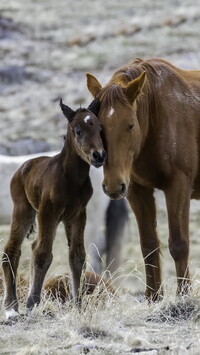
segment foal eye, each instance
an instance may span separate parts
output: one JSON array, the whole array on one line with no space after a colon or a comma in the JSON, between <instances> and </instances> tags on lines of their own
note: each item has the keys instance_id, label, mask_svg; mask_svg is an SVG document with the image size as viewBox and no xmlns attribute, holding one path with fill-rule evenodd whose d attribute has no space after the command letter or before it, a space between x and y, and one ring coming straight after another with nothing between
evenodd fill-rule
<instances>
[{"instance_id":1,"label":"foal eye","mask_svg":"<svg viewBox=\"0 0 200 355\"><path fill-rule=\"evenodd\" d=\"M82 136L82 132L79 128L75 128L74 130L76 135L80 138Z\"/></svg>"}]
</instances>

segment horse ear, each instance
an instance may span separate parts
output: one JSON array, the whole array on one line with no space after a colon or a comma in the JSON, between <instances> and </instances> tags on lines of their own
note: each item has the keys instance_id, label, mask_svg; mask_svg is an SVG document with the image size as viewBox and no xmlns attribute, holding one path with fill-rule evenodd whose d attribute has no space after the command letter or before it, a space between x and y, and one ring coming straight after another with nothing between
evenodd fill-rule
<instances>
[{"instance_id":1,"label":"horse ear","mask_svg":"<svg viewBox=\"0 0 200 355\"><path fill-rule=\"evenodd\" d=\"M89 107L88 105L88 110L89 110L95 114L97 117L100 108L100 104L99 100L95 99L90 103Z\"/></svg>"},{"instance_id":2,"label":"horse ear","mask_svg":"<svg viewBox=\"0 0 200 355\"><path fill-rule=\"evenodd\" d=\"M75 115L75 111L74 111L69 107L64 104L63 103L61 98L60 101L60 106L62 111L64 115L68 120L69 122L73 122L72 121Z\"/></svg>"},{"instance_id":3,"label":"horse ear","mask_svg":"<svg viewBox=\"0 0 200 355\"><path fill-rule=\"evenodd\" d=\"M125 94L131 104L137 99L140 94L145 83L146 77L146 72L144 71L139 77L131 81L128 85L124 90L125 90Z\"/></svg>"},{"instance_id":4,"label":"horse ear","mask_svg":"<svg viewBox=\"0 0 200 355\"><path fill-rule=\"evenodd\" d=\"M96 97L102 88L101 84L98 81L92 74L88 73L86 74L87 80L87 85L88 89L93 96L94 97Z\"/></svg>"}]
</instances>

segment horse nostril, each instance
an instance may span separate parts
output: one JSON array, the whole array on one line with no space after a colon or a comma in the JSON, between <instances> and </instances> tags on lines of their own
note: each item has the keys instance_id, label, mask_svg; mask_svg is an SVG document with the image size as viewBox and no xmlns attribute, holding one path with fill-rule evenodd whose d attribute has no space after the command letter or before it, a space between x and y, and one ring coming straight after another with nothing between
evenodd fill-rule
<instances>
[{"instance_id":1,"label":"horse nostril","mask_svg":"<svg viewBox=\"0 0 200 355\"><path fill-rule=\"evenodd\" d=\"M121 186L121 192L120 190L121 194L124 194L126 190L126 186L123 182L120 186Z\"/></svg>"}]
</instances>

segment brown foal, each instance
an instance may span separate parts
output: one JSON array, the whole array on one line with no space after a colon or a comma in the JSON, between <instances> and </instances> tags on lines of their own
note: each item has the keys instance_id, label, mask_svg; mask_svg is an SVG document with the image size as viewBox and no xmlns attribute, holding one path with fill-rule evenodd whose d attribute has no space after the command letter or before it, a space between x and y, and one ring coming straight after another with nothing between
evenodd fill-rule
<instances>
[{"instance_id":1,"label":"brown foal","mask_svg":"<svg viewBox=\"0 0 200 355\"><path fill-rule=\"evenodd\" d=\"M103 190L111 199L118 199L126 196L136 216L140 235L141 247L145 263L146 273L146 297L156 299L161 285L160 248L156 228L156 209L154 195L154 188L162 190L165 195L168 214L169 234L169 249L175 263L178 283L178 293L187 292L190 284L190 278L188 266L189 246L189 210L191 198L200 199L200 71L180 69L161 59L154 58L147 60L137 59L118 69L104 88L92 74L87 75L89 89L93 96L99 99L101 106L98 117L102 126L103 140L108 155L104 167Z\"/></svg>"},{"instance_id":2,"label":"brown foal","mask_svg":"<svg viewBox=\"0 0 200 355\"><path fill-rule=\"evenodd\" d=\"M53 157L40 157L26 161L15 173L11 181L11 194L14 206L12 218L10 237L4 249L3 268L5 287L5 299L6 317L11 318L18 315L18 303L16 293L16 279L17 269L21 252L21 245L25 237L28 236L33 227L36 215L38 212L38 224L39 230L37 239L32 243L32 256L30 289L27 301L27 309L31 310L34 305L40 302L41 291L45 275L52 261L52 247L58 224L62 221L65 227L69 248L69 261L72 274L73 286L73 294L75 302L80 302L81 293L79 289L81 275L85 260L84 231L86 220L86 206L92 195L92 188L89 176L89 166L102 167L106 157L100 134L101 130L100 123L96 116L99 105L95 99L87 109L79 108L76 112L63 104L61 99L60 106L68 121L68 130L63 149L59 154Z\"/></svg>"}]
</instances>

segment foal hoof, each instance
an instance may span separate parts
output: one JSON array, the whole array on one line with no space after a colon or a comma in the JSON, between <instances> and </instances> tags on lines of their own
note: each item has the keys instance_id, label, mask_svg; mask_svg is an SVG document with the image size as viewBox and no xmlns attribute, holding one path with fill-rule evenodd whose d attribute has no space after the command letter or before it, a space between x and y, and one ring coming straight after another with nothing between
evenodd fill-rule
<instances>
[{"instance_id":1,"label":"foal hoof","mask_svg":"<svg viewBox=\"0 0 200 355\"><path fill-rule=\"evenodd\" d=\"M6 319L7 320L11 320L11 319L13 320L19 318L20 316L19 312L15 310L12 308L10 309L9 309L5 311Z\"/></svg>"},{"instance_id":2,"label":"foal hoof","mask_svg":"<svg viewBox=\"0 0 200 355\"><path fill-rule=\"evenodd\" d=\"M6 310L6 321L3 323L6 325L13 325L17 323L17 322L22 320L23 318L24 320L24 314L19 314L19 312L18 312L13 309L8 309L10 310Z\"/></svg>"},{"instance_id":3,"label":"foal hoof","mask_svg":"<svg viewBox=\"0 0 200 355\"><path fill-rule=\"evenodd\" d=\"M151 304L161 302L163 299L163 293L162 289L161 291L159 290L158 292L150 294L151 295L146 295L146 299L148 300L148 304L151 305Z\"/></svg>"},{"instance_id":4,"label":"foal hoof","mask_svg":"<svg viewBox=\"0 0 200 355\"><path fill-rule=\"evenodd\" d=\"M40 302L40 298L31 296L29 296L27 300L26 305L27 313L30 313L33 308L36 304L36 307Z\"/></svg>"}]
</instances>

